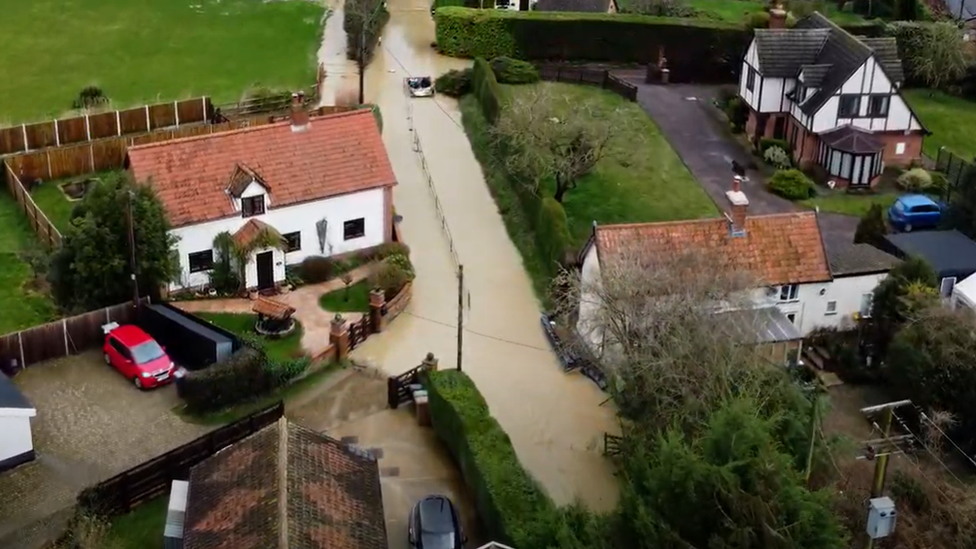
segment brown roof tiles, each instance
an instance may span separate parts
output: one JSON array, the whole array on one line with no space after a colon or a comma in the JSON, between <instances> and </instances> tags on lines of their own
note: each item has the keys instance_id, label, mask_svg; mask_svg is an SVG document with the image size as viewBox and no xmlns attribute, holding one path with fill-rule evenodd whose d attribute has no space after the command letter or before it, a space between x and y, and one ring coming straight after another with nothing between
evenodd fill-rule
<instances>
[{"instance_id":1,"label":"brown roof tiles","mask_svg":"<svg viewBox=\"0 0 976 549\"><path fill-rule=\"evenodd\" d=\"M378 469L375 460L351 450L340 442L282 419L278 422L219 452L192 469L184 535L184 549L274 549L286 546L290 549L388 549Z\"/></svg>"},{"instance_id":2,"label":"brown roof tiles","mask_svg":"<svg viewBox=\"0 0 976 549\"><path fill-rule=\"evenodd\" d=\"M601 261L609 260L616 254L632 250L649 258L674 258L690 250L701 251L727 262L725 267L750 272L767 285L829 281L831 276L815 212L747 216L745 236L731 237L729 223L725 218L653 223L596 226L595 241Z\"/></svg>"},{"instance_id":3,"label":"brown roof tiles","mask_svg":"<svg viewBox=\"0 0 976 549\"><path fill-rule=\"evenodd\" d=\"M283 239L279 232L269 225L257 219L251 219L238 229L232 236L234 242L240 247L245 248L251 244L262 232L267 231L271 232L271 234Z\"/></svg>"},{"instance_id":4,"label":"brown roof tiles","mask_svg":"<svg viewBox=\"0 0 976 549\"><path fill-rule=\"evenodd\" d=\"M293 315L296 311L296 309L276 300L264 297L258 297L253 305L252 310L254 313L272 318L278 320L283 320Z\"/></svg>"},{"instance_id":5,"label":"brown roof tiles","mask_svg":"<svg viewBox=\"0 0 976 549\"><path fill-rule=\"evenodd\" d=\"M370 110L364 109L314 118L304 131L293 132L289 121L280 123L131 147L128 151L130 170L137 181L147 181L158 192L173 226L183 226L231 216L237 214L228 187L240 188L238 168L244 166L269 188L269 209L397 184L374 116Z\"/></svg>"}]
</instances>

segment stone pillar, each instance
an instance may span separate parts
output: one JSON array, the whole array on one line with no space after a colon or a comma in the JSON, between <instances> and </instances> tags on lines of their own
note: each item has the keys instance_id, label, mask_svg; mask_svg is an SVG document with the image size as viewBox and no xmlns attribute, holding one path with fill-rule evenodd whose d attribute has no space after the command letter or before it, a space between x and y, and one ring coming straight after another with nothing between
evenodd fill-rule
<instances>
[{"instance_id":1,"label":"stone pillar","mask_svg":"<svg viewBox=\"0 0 976 549\"><path fill-rule=\"evenodd\" d=\"M340 361L348 357L350 351L348 323L338 312L331 323L330 334L330 343L336 347L336 360Z\"/></svg>"},{"instance_id":2,"label":"stone pillar","mask_svg":"<svg viewBox=\"0 0 976 549\"><path fill-rule=\"evenodd\" d=\"M387 311L385 299L385 293L379 289L372 289L369 295L370 318L374 333L380 333L385 329L386 323L386 315Z\"/></svg>"},{"instance_id":3,"label":"stone pillar","mask_svg":"<svg viewBox=\"0 0 976 549\"><path fill-rule=\"evenodd\" d=\"M434 354L429 352L423 360L421 365L423 366L425 371L434 372L438 371L438 359L435 358Z\"/></svg>"}]
</instances>

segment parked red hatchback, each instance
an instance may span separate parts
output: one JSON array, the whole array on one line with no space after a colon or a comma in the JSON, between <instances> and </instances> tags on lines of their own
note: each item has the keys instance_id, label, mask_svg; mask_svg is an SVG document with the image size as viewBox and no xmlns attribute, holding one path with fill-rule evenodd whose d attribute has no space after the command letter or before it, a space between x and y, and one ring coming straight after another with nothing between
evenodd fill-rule
<instances>
[{"instance_id":1,"label":"parked red hatchback","mask_svg":"<svg viewBox=\"0 0 976 549\"><path fill-rule=\"evenodd\" d=\"M139 327L132 325L121 326L116 323L109 323L102 327L106 336L103 349L105 362L112 366L133 383L139 389L154 388L172 381L175 367L173 362L159 344Z\"/></svg>"}]
</instances>

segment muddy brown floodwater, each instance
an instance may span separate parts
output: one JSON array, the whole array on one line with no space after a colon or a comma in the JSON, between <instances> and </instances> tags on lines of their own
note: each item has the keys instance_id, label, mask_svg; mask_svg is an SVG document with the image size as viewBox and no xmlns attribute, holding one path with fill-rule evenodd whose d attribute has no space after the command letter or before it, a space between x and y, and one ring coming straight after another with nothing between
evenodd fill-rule
<instances>
[{"instance_id":1,"label":"muddy brown floodwater","mask_svg":"<svg viewBox=\"0 0 976 549\"><path fill-rule=\"evenodd\" d=\"M462 128L457 103L448 97L409 100L403 92L403 78L409 75L438 75L450 69L468 66L470 62L441 56L430 47L435 33L428 0L388 0L391 18L366 76L366 100L380 105L384 125L383 137L399 183L394 192L396 212L403 217L401 225L417 274L411 306L383 334L374 335L352 354L394 375L416 366L428 351L440 358L442 369L456 366L457 282L454 260L413 141L414 131L419 137L433 183L465 273L465 301L471 300L464 320L463 369L473 378L502 427L509 435L520 459L558 504L566 504L578 497L592 508L605 511L617 502L617 486L609 463L601 454L603 433L617 431L612 407L599 405L606 397L592 382L577 374L564 374L539 325L539 306L519 255L510 240ZM354 92L358 84L355 65L345 60L340 8L334 11L328 22L320 59L328 70L323 91L323 103ZM412 106L413 128L408 121L408 100Z\"/></svg>"}]
</instances>

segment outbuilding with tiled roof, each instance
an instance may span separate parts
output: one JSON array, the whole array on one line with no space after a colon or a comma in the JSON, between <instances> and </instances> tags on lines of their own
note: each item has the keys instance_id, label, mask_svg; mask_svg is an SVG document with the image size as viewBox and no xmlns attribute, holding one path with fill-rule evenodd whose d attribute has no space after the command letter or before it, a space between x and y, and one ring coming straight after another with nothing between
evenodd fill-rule
<instances>
[{"instance_id":1,"label":"outbuilding with tiled roof","mask_svg":"<svg viewBox=\"0 0 976 549\"><path fill-rule=\"evenodd\" d=\"M272 290L285 280L285 266L298 263L310 256L343 254L377 246L392 239L392 188L397 182L374 114L369 108L309 118L296 98L291 120L276 123L132 147L128 151L127 163L134 180L151 186L160 198L176 237L182 272L179 280L171 285L171 290L207 286L216 255L214 239L223 232L232 235L235 245L248 251L244 287L263 291ZM261 246L251 246L256 237Z\"/></svg>"}]
</instances>

